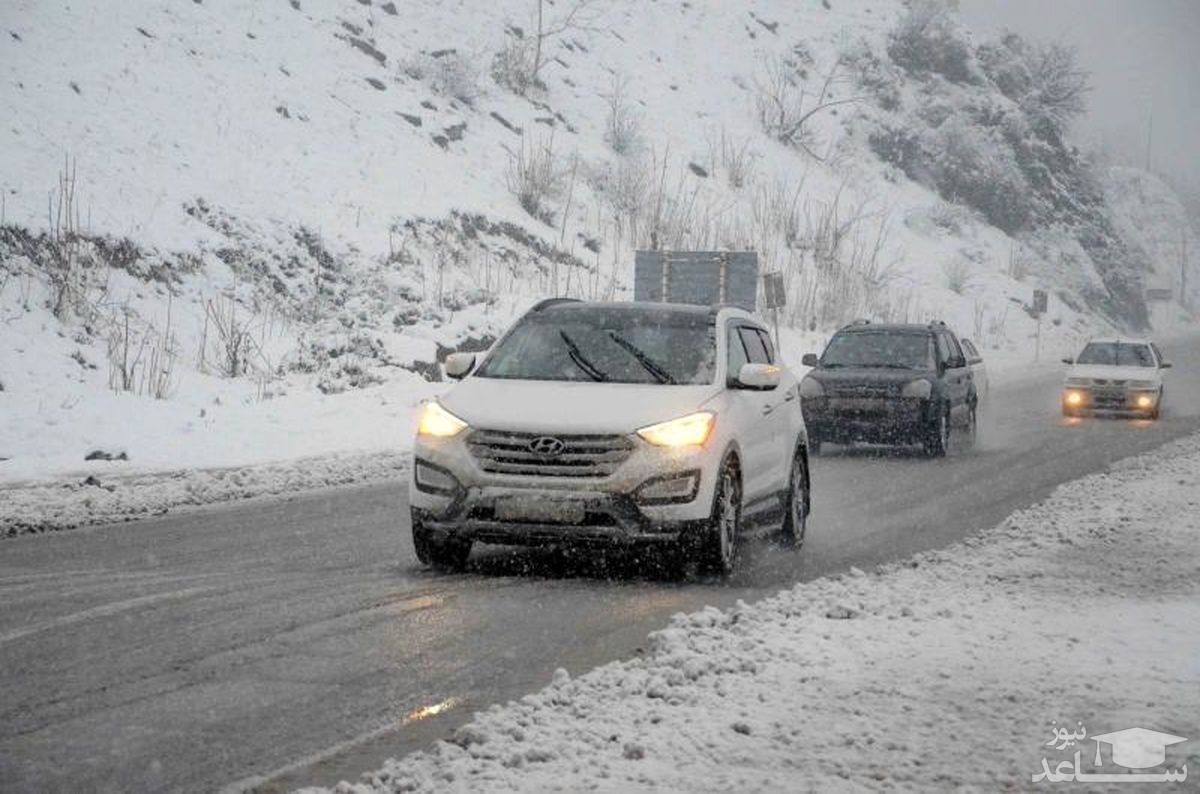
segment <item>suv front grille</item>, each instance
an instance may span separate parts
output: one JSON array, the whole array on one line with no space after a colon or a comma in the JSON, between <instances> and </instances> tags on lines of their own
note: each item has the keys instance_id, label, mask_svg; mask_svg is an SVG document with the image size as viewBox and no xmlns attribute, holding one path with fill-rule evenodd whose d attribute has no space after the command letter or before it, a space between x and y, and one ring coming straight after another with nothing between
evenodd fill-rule
<instances>
[{"instance_id":1,"label":"suv front grille","mask_svg":"<svg viewBox=\"0 0 1200 794\"><path fill-rule=\"evenodd\" d=\"M633 452L633 444L626 436L611 434L553 434L486 430L474 430L467 439L468 448L483 470L490 473L555 477L604 477L612 474ZM562 450L555 455L534 451L534 441L553 439L561 443Z\"/></svg>"}]
</instances>

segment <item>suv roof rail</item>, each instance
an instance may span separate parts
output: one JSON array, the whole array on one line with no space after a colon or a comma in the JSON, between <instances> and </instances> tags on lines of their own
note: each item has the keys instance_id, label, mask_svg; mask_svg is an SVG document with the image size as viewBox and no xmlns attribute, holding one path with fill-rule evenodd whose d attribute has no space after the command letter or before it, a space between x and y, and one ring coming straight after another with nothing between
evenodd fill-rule
<instances>
[{"instance_id":1,"label":"suv roof rail","mask_svg":"<svg viewBox=\"0 0 1200 794\"><path fill-rule=\"evenodd\" d=\"M945 322L941 320L931 320L928 324L929 327L934 328L946 328L947 326Z\"/></svg>"},{"instance_id":2,"label":"suv roof rail","mask_svg":"<svg viewBox=\"0 0 1200 794\"><path fill-rule=\"evenodd\" d=\"M531 313L539 312L555 305L566 303L577 303L581 302L579 299L559 297L544 299L535 304L529 311Z\"/></svg>"}]
</instances>

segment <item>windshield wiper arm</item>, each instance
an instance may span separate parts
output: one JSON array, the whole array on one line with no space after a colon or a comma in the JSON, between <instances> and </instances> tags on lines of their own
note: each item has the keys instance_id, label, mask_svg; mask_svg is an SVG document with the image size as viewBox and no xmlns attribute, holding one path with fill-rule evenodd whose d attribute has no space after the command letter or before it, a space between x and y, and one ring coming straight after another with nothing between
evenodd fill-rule
<instances>
[{"instance_id":1,"label":"windshield wiper arm","mask_svg":"<svg viewBox=\"0 0 1200 794\"><path fill-rule=\"evenodd\" d=\"M559 333L568 350L571 361L595 381L600 382L609 381L609 376L597 367L584 356L576 342L564 331L560 330Z\"/></svg>"},{"instance_id":2,"label":"windshield wiper arm","mask_svg":"<svg viewBox=\"0 0 1200 794\"><path fill-rule=\"evenodd\" d=\"M633 344L612 330L607 330L608 334L613 341L633 356L643 368L647 370L660 384L677 384L676 379L660 365Z\"/></svg>"}]
</instances>

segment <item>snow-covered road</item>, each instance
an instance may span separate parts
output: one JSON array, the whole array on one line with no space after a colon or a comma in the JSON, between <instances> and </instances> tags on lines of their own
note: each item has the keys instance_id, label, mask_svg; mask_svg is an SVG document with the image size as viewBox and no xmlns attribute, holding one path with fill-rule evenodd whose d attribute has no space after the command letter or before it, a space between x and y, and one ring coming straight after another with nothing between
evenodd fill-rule
<instances>
[{"instance_id":1,"label":"snow-covered road","mask_svg":"<svg viewBox=\"0 0 1200 794\"><path fill-rule=\"evenodd\" d=\"M1138 726L1193 739L1168 751L1168 764L1140 771L1142 775L1200 768L1200 469L1200 436L1194 436L1062 487L1048 500L1016 514L1001 526L942 551L922 553L869 574L859 570L806 583L759 603L678 615L667 628L651 635L646 656L605 666L576 679L560 669L549 687L516 702L484 712L429 751L414 754L337 788L343 794L402 791L705 791L1023 789L1046 767L1057 773L1127 774L1104 753L1100 769L1092 766L1092 743L1072 740ZM1056 725L1072 738L1053 741Z\"/></svg>"},{"instance_id":2,"label":"snow-covered road","mask_svg":"<svg viewBox=\"0 0 1200 794\"><path fill-rule=\"evenodd\" d=\"M275 777L271 790L350 778L444 736L480 710L545 687L560 666L577 676L610 661L635 657L672 614L752 602L804 582L944 547L1048 495L1055 486L1200 429L1200 412L1180 399L1159 423L1104 421L1063 422L1055 410L1053 377L997 386L979 448L939 461L833 450L814 465L815 512L805 547L797 554L760 539L747 545L743 566L730 582L663 581L645 567L617 558L571 557L538 551L479 550L466 575L438 576L416 564L407 533L403 493L396 483L257 500L120 525L7 539L0 560L0 637L0 789L169 788L215 789L231 782ZM1178 355L1174 386L1200 390L1198 352ZM1040 711L1021 718L1035 734L1049 716Z\"/></svg>"}]
</instances>

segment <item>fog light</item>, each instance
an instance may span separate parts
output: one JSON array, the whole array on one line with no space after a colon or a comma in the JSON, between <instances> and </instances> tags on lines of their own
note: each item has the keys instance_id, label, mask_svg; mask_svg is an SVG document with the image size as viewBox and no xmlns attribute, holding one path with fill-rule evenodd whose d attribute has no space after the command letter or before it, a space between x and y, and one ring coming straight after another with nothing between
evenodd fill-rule
<instances>
[{"instance_id":1,"label":"fog light","mask_svg":"<svg viewBox=\"0 0 1200 794\"><path fill-rule=\"evenodd\" d=\"M635 496L637 501L642 504L656 504L685 503L694 500L698 490L700 474L697 470L680 474L673 474L648 480L637 489Z\"/></svg>"},{"instance_id":2,"label":"fog light","mask_svg":"<svg viewBox=\"0 0 1200 794\"><path fill-rule=\"evenodd\" d=\"M1152 408L1154 404L1153 396L1146 394L1142 394L1137 397L1136 404L1138 408L1147 409Z\"/></svg>"},{"instance_id":3,"label":"fog light","mask_svg":"<svg viewBox=\"0 0 1200 794\"><path fill-rule=\"evenodd\" d=\"M418 489L424 492L445 495L452 495L458 491L459 484L455 477L447 470L422 460L417 459L415 463L415 483Z\"/></svg>"},{"instance_id":4,"label":"fog light","mask_svg":"<svg viewBox=\"0 0 1200 794\"><path fill-rule=\"evenodd\" d=\"M1082 392L1078 391L1067 391L1065 398L1066 404L1069 406L1076 407L1081 406L1084 402L1084 396Z\"/></svg>"}]
</instances>

